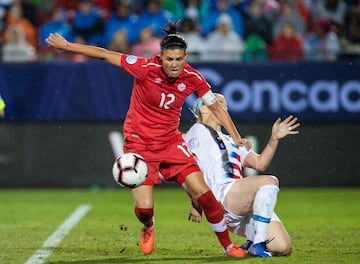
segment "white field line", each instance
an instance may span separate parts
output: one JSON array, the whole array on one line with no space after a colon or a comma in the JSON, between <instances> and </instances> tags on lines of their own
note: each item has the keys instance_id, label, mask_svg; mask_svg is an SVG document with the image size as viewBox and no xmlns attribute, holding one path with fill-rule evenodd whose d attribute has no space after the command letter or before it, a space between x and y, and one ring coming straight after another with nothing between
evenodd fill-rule
<instances>
[{"instance_id":1,"label":"white field line","mask_svg":"<svg viewBox=\"0 0 360 264\"><path fill-rule=\"evenodd\" d=\"M82 218L91 208L91 206L85 204L78 207L53 233L53 234L49 236L40 249L39 249L29 258L25 264L39 264L44 263L45 259L49 257L52 253L52 252L60 243L70 231Z\"/></svg>"}]
</instances>

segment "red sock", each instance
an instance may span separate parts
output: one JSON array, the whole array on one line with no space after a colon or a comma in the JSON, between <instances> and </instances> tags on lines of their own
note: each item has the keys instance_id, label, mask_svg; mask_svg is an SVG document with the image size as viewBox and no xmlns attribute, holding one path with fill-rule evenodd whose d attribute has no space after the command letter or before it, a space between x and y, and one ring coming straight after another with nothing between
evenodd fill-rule
<instances>
[{"instance_id":1,"label":"red sock","mask_svg":"<svg viewBox=\"0 0 360 264\"><path fill-rule=\"evenodd\" d=\"M208 191L200 196L197 200L203 209L208 222L209 222L217 237L222 246L226 249L230 245L232 244L227 227L225 223L224 215L221 207L219 203L216 199L211 191Z\"/></svg>"},{"instance_id":2,"label":"red sock","mask_svg":"<svg viewBox=\"0 0 360 264\"><path fill-rule=\"evenodd\" d=\"M135 207L135 214L141 223L143 223L146 228L151 228L153 225L153 221L154 209L152 208L141 208Z\"/></svg>"}]
</instances>

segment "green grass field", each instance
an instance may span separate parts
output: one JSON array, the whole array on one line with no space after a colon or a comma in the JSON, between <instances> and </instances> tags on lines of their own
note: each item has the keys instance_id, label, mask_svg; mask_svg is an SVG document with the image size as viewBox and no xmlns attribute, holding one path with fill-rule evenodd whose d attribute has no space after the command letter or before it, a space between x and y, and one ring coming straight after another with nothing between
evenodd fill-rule
<instances>
[{"instance_id":1,"label":"green grass field","mask_svg":"<svg viewBox=\"0 0 360 264\"><path fill-rule=\"evenodd\" d=\"M194 263L307 263L360 263L360 189L289 189L283 188L279 194L276 211L289 231L293 241L293 254L289 257L275 257L271 259L248 258L244 259L232 259L223 257L221 247L206 221L198 225L187 221L188 209L188 200L186 195L180 188L159 188L155 190L156 234L156 248L151 256L142 255L137 245L140 227L133 213L133 202L130 190L119 188L111 190L0 190L0 263L25 263L44 243L47 238L82 204L91 204L91 209L74 227L58 246L50 249L52 254L45 259L45 263L82 263L87 264L104 263L149 263L153 264ZM244 239L231 235L235 243L242 243Z\"/></svg>"}]
</instances>

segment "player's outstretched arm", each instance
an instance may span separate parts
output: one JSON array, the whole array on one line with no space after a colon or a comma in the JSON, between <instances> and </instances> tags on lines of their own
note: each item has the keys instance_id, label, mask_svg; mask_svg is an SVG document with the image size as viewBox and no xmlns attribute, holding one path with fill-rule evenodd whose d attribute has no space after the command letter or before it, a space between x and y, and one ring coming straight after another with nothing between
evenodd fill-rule
<instances>
[{"instance_id":1,"label":"player's outstretched arm","mask_svg":"<svg viewBox=\"0 0 360 264\"><path fill-rule=\"evenodd\" d=\"M213 104L209 105L208 106L208 107L216 117L218 120L222 122L222 125L230 135L237 146L244 146L244 141L240 134L239 133L228 112L223 106L218 103L216 100Z\"/></svg>"},{"instance_id":2,"label":"player's outstretched arm","mask_svg":"<svg viewBox=\"0 0 360 264\"><path fill-rule=\"evenodd\" d=\"M244 162L244 166L252 168L259 171L264 171L269 165L276 151L278 146L279 140L289 135L294 135L299 133L297 129L300 125L297 120L297 118L290 115L282 121L279 117L273 124L271 136L268 142L263 151L259 154L252 152L246 157Z\"/></svg>"},{"instance_id":3,"label":"player's outstretched arm","mask_svg":"<svg viewBox=\"0 0 360 264\"><path fill-rule=\"evenodd\" d=\"M70 42L65 39L58 33L53 34L51 33L46 40L47 44L55 48L70 52L78 53L90 57L105 60L114 65L121 66L121 59L122 53L112 51L102 48L94 46L77 43Z\"/></svg>"}]
</instances>

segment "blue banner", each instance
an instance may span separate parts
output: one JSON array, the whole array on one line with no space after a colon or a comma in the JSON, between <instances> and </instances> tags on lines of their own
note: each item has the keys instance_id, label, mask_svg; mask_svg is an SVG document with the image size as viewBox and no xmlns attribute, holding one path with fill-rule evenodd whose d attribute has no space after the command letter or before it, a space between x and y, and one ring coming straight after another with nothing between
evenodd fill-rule
<instances>
[{"instance_id":1,"label":"blue banner","mask_svg":"<svg viewBox=\"0 0 360 264\"><path fill-rule=\"evenodd\" d=\"M360 121L360 62L343 62L321 63L312 62L292 63L269 62L265 63L211 64L200 64L192 65L204 75L215 91L222 93L226 96L230 113L234 120L243 121L272 121L276 118L292 114L296 115L303 121L315 122L320 121ZM130 98L133 79L120 68L108 64L100 61L91 61L84 63L58 62L19 64L0 64L0 92L7 105L6 112L6 119L17 121L50 121L54 120L67 121L123 121L127 111ZM183 110L183 120L193 118L187 108L192 106L196 98L192 96L187 100Z\"/></svg>"}]
</instances>

